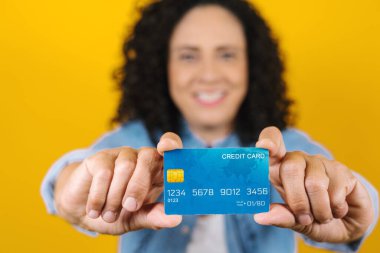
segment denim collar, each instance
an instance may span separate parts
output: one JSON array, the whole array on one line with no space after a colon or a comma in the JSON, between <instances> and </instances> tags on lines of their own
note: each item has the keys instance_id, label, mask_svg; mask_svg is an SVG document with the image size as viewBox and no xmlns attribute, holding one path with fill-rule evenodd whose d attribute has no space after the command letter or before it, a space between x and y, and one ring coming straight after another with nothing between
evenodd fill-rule
<instances>
[{"instance_id":1,"label":"denim collar","mask_svg":"<svg viewBox=\"0 0 380 253\"><path fill-rule=\"evenodd\" d=\"M185 148L206 148L211 147L207 145L205 141L204 141L190 130L188 122L183 118L181 118L180 125L180 135L182 139L184 147ZM236 133L234 132L233 132L221 139L215 141L211 146L212 148L219 147L241 147L240 142L238 137Z\"/></svg>"}]
</instances>

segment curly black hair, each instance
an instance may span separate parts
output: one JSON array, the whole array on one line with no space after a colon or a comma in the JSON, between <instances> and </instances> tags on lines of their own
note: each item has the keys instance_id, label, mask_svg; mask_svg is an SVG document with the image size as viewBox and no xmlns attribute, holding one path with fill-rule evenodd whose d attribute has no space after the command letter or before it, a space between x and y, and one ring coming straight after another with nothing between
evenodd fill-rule
<instances>
[{"instance_id":1,"label":"curly black hair","mask_svg":"<svg viewBox=\"0 0 380 253\"><path fill-rule=\"evenodd\" d=\"M249 2L241 0L160 0L147 6L141 10L141 17L136 24L132 33L125 41L123 47L124 65L115 71L114 76L117 81L122 94L116 115L112 121L119 123L124 123L131 119L139 119L143 121L153 143L157 142L156 135L157 131L170 131L179 133L181 114L173 102L169 94L167 71L169 43L174 28L184 15L192 8L202 5L217 5L223 7L237 17L243 27L246 39L249 69L249 86L247 95L238 112L234 126L236 132L242 145L248 145L256 141L261 130L270 125L283 129L291 124L290 106L294 102L286 96L286 86L283 77L284 68L277 42L273 37L270 29L258 12Z\"/></svg>"}]
</instances>

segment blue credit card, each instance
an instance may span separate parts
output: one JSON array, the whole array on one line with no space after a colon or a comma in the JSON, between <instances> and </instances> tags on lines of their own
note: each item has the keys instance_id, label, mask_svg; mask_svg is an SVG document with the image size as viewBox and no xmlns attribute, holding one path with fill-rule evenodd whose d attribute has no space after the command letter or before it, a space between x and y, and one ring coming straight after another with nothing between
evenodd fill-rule
<instances>
[{"instance_id":1,"label":"blue credit card","mask_svg":"<svg viewBox=\"0 0 380 253\"><path fill-rule=\"evenodd\" d=\"M251 214L269 211L270 197L269 164L269 154L268 150L259 148L208 148L206 149L180 149L164 152L164 205L166 214L180 214L184 215L203 214Z\"/></svg>"}]
</instances>

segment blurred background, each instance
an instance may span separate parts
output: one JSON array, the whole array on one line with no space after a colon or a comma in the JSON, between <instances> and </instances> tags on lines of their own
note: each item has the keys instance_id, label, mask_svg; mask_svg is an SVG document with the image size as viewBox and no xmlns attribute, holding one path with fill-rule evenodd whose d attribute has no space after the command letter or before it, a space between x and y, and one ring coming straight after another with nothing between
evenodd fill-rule
<instances>
[{"instance_id":1,"label":"blurred background","mask_svg":"<svg viewBox=\"0 0 380 253\"><path fill-rule=\"evenodd\" d=\"M115 111L118 97L116 86L111 77L113 70L121 64L121 44L129 28L138 16L136 9L147 1L128 0L86 1L50 1L44 0L22 1L0 0L0 115L1 151L0 186L1 208L0 252L117 252L117 237L107 236L92 238L78 232L61 219L48 215L39 193L40 184L50 165L65 152L87 146L111 128L110 120ZM367 178L376 188L380 190L380 172L378 163L380 136L380 62L380 0L353 1L349 0L326 1L274 0L256 0L253 1L271 25L276 36L280 41L287 68L286 75L291 97L296 100L297 127L307 132L316 140L322 143L341 161ZM362 247L361 252L376 252L380 231L378 226ZM322 252L300 243L299 252Z\"/></svg>"}]
</instances>

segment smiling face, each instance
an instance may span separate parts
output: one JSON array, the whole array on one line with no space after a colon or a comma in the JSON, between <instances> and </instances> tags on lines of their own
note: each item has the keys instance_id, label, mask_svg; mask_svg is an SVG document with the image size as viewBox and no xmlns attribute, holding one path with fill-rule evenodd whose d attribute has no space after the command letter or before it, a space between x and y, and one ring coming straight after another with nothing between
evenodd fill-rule
<instances>
[{"instance_id":1,"label":"smiling face","mask_svg":"<svg viewBox=\"0 0 380 253\"><path fill-rule=\"evenodd\" d=\"M248 80L246 42L243 29L237 18L227 10L217 5L209 5L192 8L176 26L170 39L168 68L169 90L172 99L193 130L202 129L223 129L225 133L230 131L239 108L247 92L248 86Z\"/></svg>"}]
</instances>

